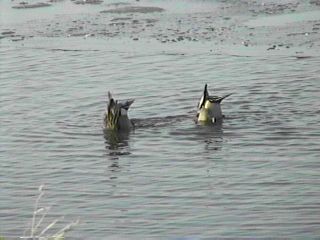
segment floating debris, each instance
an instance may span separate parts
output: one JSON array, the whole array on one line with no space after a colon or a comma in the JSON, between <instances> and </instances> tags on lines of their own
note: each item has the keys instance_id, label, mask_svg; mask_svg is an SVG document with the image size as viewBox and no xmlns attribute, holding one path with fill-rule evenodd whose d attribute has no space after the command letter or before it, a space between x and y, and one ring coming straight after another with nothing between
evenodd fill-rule
<instances>
[{"instance_id":1,"label":"floating debris","mask_svg":"<svg viewBox=\"0 0 320 240\"><path fill-rule=\"evenodd\" d=\"M246 47L250 46L249 45L249 41L245 40L247 41L243 41L242 44L243 45Z\"/></svg>"},{"instance_id":2,"label":"floating debris","mask_svg":"<svg viewBox=\"0 0 320 240\"><path fill-rule=\"evenodd\" d=\"M182 36L180 36L176 39L179 41L185 40L184 39L184 37Z\"/></svg>"},{"instance_id":3,"label":"floating debris","mask_svg":"<svg viewBox=\"0 0 320 240\"><path fill-rule=\"evenodd\" d=\"M268 50L275 50L276 49L276 45L273 45L273 46L267 49Z\"/></svg>"}]
</instances>

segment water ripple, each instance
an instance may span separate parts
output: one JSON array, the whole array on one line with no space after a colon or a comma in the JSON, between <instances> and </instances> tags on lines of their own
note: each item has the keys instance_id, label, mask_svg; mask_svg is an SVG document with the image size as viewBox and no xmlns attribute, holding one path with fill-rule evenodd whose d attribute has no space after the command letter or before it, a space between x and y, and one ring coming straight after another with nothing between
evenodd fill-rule
<instances>
[{"instance_id":1,"label":"water ripple","mask_svg":"<svg viewBox=\"0 0 320 240\"><path fill-rule=\"evenodd\" d=\"M85 42L93 45L86 48L71 48L60 39L62 47L48 46L39 39L40 49L1 45L0 52L6 56L1 58L0 73L0 109L1 195L0 200L1 234L20 233L21 227L29 221L38 185L45 183L48 187L47 203L54 204L54 215L82 219L81 227L70 233L71 237L81 236L90 239L101 239L107 236L118 237L177 238L174 236L195 236L196 240L213 237L288 237L319 236L319 149L320 130L317 97L319 90L319 57L300 59L282 56L258 57L236 57L175 49L165 52L161 50L128 52L109 46L110 49ZM135 98L129 113L137 126L131 133L115 134L104 132L102 122L106 106L106 91L111 91L120 99ZM196 125L193 120L204 83L209 83L210 93L219 95L235 93L221 104L226 118L223 123L206 127Z\"/></svg>"}]
</instances>

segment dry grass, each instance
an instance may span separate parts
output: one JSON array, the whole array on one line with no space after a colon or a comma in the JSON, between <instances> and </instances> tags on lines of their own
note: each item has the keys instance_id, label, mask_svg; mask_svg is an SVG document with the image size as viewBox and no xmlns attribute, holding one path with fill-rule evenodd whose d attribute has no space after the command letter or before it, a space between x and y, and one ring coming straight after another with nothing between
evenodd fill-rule
<instances>
[{"instance_id":1,"label":"dry grass","mask_svg":"<svg viewBox=\"0 0 320 240\"><path fill-rule=\"evenodd\" d=\"M39 188L39 194L35 202L35 204L30 228L27 229L24 234L20 239L37 240L63 240L66 233L79 223L79 220L70 223L65 225L61 223L64 217L58 218L49 223L44 223L46 217L50 211L51 207L39 207L40 200L45 194L44 187L42 184ZM58 229L54 231L53 228Z\"/></svg>"}]
</instances>

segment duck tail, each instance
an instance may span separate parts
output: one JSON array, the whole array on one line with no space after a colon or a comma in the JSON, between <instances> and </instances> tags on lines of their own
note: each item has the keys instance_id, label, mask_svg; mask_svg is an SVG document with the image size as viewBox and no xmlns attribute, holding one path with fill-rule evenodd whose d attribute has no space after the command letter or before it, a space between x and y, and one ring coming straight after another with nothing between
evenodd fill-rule
<instances>
[{"instance_id":1,"label":"duck tail","mask_svg":"<svg viewBox=\"0 0 320 240\"><path fill-rule=\"evenodd\" d=\"M209 95L207 88L207 84L205 84L204 91L205 100L207 100L207 99Z\"/></svg>"},{"instance_id":2,"label":"duck tail","mask_svg":"<svg viewBox=\"0 0 320 240\"><path fill-rule=\"evenodd\" d=\"M222 101L223 100L233 94L234 93L230 93L228 94L227 94L220 98L218 102L221 103Z\"/></svg>"},{"instance_id":3,"label":"duck tail","mask_svg":"<svg viewBox=\"0 0 320 240\"><path fill-rule=\"evenodd\" d=\"M110 129L116 130L118 127L118 122L121 112L120 107L117 101L114 100L111 93L108 90L108 101L107 110L107 114L105 119L107 128Z\"/></svg>"},{"instance_id":4,"label":"duck tail","mask_svg":"<svg viewBox=\"0 0 320 240\"><path fill-rule=\"evenodd\" d=\"M207 84L205 84L204 91L203 90L203 95L200 100L198 107L200 110L204 105L209 96L209 94L207 88Z\"/></svg>"},{"instance_id":5,"label":"duck tail","mask_svg":"<svg viewBox=\"0 0 320 240\"><path fill-rule=\"evenodd\" d=\"M118 129L118 121L121 114L121 110L118 104L112 99L111 98L111 103L108 107L108 111L107 115L106 124L108 129L112 129L114 130Z\"/></svg>"},{"instance_id":6,"label":"duck tail","mask_svg":"<svg viewBox=\"0 0 320 240\"><path fill-rule=\"evenodd\" d=\"M111 101L109 100L113 99L112 94L111 95L110 91L108 91L108 100Z\"/></svg>"},{"instance_id":7,"label":"duck tail","mask_svg":"<svg viewBox=\"0 0 320 240\"><path fill-rule=\"evenodd\" d=\"M131 100L128 100L121 104L123 105L121 107L128 111L130 106L131 106L134 101L134 99L129 99Z\"/></svg>"}]
</instances>

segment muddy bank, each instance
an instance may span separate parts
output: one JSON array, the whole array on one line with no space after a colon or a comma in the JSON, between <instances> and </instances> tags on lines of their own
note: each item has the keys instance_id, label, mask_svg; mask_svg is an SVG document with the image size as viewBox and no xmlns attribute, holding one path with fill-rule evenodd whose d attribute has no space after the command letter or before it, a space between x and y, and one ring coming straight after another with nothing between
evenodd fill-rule
<instances>
[{"instance_id":1,"label":"muddy bank","mask_svg":"<svg viewBox=\"0 0 320 240\"><path fill-rule=\"evenodd\" d=\"M318 1L289 1L280 4L272 1L265 2L257 1L227 1L202 7L201 11L189 12L180 12L168 5L144 5L138 2L122 2L108 3L101 0L80 0L71 2L86 9L86 4L99 5L88 14L60 14L58 18L29 21L13 28L6 27L6 31L14 31L14 34L1 34L0 38L22 39L32 37L75 37L108 39L113 38L127 38L136 41L143 39L155 39L164 44L175 44L192 41L211 42L213 46L226 45L251 48L262 46L267 51L285 50L293 47L320 48L320 9L317 5ZM51 3L54 4L64 4L71 1ZM23 4L29 6L33 6L36 4ZM313 13L314 17L310 18Z\"/></svg>"}]
</instances>

